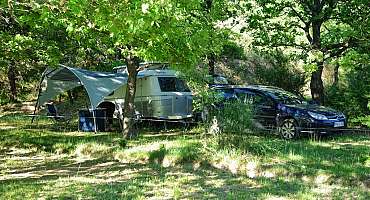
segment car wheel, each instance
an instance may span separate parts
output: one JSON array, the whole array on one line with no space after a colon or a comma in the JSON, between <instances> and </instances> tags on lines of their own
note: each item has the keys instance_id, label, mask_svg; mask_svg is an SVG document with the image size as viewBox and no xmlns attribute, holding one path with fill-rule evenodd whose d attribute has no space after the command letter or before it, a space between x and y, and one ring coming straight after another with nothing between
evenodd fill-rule
<instances>
[{"instance_id":1,"label":"car wheel","mask_svg":"<svg viewBox=\"0 0 370 200\"><path fill-rule=\"evenodd\" d=\"M280 123L279 130L280 135L285 139L293 139L297 137L298 135L297 126L298 128L296 121L293 119L285 119Z\"/></svg>"}]
</instances>

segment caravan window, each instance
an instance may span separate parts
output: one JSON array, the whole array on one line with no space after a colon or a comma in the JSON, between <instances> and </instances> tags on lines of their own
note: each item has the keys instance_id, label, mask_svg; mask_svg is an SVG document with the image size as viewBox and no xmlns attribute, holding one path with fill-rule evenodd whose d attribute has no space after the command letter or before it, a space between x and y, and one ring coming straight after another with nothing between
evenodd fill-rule
<instances>
[{"instance_id":1,"label":"caravan window","mask_svg":"<svg viewBox=\"0 0 370 200\"><path fill-rule=\"evenodd\" d=\"M184 81L179 79L175 77L158 77L158 79L161 91L164 92L190 92L189 88L186 85Z\"/></svg>"}]
</instances>

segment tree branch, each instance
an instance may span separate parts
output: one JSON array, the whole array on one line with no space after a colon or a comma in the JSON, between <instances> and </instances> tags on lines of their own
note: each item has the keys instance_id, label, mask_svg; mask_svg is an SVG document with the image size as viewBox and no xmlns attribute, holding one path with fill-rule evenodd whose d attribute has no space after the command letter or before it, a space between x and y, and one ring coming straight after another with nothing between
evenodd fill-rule
<instances>
[{"instance_id":1,"label":"tree branch","mask_svg":"<svg viewBox=\"0 0 370 200\"><path fill-rule=\"evenodd\" d=\"M300 3L306 11L312 14L314 10L313 6L309 3L311 2L307 0L299 0Z\"/></svg>"},{"instance_id":2,"label":"tree branch","mask_svg":"<svg viewBox=\"0 0 370 200\"><path fill-rule=\"evenodd\" d=\"M342 43L340 43L329 45L323 49L323 52L325 52L330 55L326 58L323 60L326 60L330 58L338 57L338 56L342 55L342 53L351 48L358 46L358 44L361 42L357 39L353 38L349 38L348 42Z\"/></svg>"},{"instance_id":3,"label":"tree branch","mask_svg":"<svg viewBox=\"0 0 370 200\"><path fill-rule=\"evenodd\" d=\"M329 0L328 4L328 8L327 8L324 10L322 10L323 14L323 18L322 16L323 21L327 21L328 20L332 17L333 11L335 8L337 4L338 0ZM324 2L326 1L323 1L322 3L323 5L321 6L324 6Z\"/></svg>"},{"instance_id":4,"label":"tree branch","mask_svg":"<svg viewBox=\"0 0 370 200\"><path fill-rule=\"evenodd\" d=\"M311 35L309 30L310 26L310 24L306 24L305 28L304 29L306 36L307 40L308 38L309 43L312 43L313 39Z\"/></svg>"},{"instance_id":5,"label":"tree branch","mask_svg":"<svg viewBox=\"0 0 370 200\"><path fill-rule=\"evenodd\" d=\"M299 44L294 44L296 43L292 44L278 43L276 43L272 45L268 45L271 47L283 47L281 46L286 47L290 47L299 48L305 50L307 50L307 46L306 46Z\"/></svg>"},{"instance_id":6,"label":"tree branch","mask_svg":"<svg viewBox=\"0 0 370 200\"><path fill-rule=\"evenodd\" d=\"M297 17L306 25L307 25L307 23L301 14L292 7L292 5L287 6L292 10Z\"/></svg>"}]
</instances>

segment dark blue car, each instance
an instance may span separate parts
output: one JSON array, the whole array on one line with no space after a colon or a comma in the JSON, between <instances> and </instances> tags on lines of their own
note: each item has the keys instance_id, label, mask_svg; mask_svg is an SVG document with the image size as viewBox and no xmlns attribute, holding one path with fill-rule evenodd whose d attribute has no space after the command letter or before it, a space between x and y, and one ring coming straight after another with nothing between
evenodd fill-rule
<instances>
[{"instance_id":1,"label":"dark blue car","mask_svg":"<svg viewBox=\"0 0 370 200\"><path fill-rule=\"evenodd\" d=\"M225 100L237 99L242 102L251 104L254 111L254 121L257 126L261 128L269 129L277 127L281 136L287 139L292 139L297 137L303 133L316 133L323 134L340 130L346 127L346 118L344 114L333 109L317 105L317 104L307 102L302 98L280 88L274 87L257 85L249 86L240 86L223 85L212 87L221 94Z\"/></svg>"}]
</instances>

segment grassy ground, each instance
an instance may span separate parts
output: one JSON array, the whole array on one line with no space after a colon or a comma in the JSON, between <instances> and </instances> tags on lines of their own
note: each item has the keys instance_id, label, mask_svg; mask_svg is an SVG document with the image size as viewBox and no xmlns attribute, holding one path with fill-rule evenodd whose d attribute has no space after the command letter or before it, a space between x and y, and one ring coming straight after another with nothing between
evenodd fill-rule
<instances>
[{"instance_id":1,"label":"grassy ground","mask_svg":"<svg viewBox=\"0 0 370 200\"><path fill-rule=\"evenodd\" d=\"M18 115L2 115L0 121L0 199L211 199L359 199L370 199L370 135L348 135L329 137L319 140L302 139L295 141L286 141L272 136L254 135L237 138L245 143L242 148L220 148L216 139L202 135L200 129L184 130L180 128L167 131L155 131L147 125L140 132L139 138L127 142L121 139L120 133L83 133L71 130L62 125L58 129L47 119L38 120L37 125L30 125L29 118Z\"/></svg>"}]
</instances>

